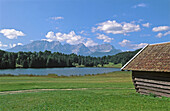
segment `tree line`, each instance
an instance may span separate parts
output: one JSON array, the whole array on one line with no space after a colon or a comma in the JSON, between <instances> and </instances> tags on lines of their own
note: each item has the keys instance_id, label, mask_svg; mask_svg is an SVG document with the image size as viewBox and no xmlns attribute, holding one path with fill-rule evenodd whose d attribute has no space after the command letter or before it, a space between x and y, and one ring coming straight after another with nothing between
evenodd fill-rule
<instances>
[{"instance_id":1,"label":"tree line","mask_svg":"<svg viewBox=\"0 0 170 111\"><path fill-rule=\"evenodd\" d=\"M73 54L65 54L57 52L52 53L51 51L47 51L47 50L43 52L42 51L38 52L16 52L18 53L8 52L0 50L0 69L15 68L19 67L26 68L44 68L63 67L74 67L76 63L78 65L83 65L86 67L97 67L99 64L103 66L105 64L109 64L107 63L111 62L115 64L121 63L123 65L133 57L139 50L138 48L138 50L119 53L115 55L109 56L98 57L84 56Z\"/></svg>"}]
</instances>

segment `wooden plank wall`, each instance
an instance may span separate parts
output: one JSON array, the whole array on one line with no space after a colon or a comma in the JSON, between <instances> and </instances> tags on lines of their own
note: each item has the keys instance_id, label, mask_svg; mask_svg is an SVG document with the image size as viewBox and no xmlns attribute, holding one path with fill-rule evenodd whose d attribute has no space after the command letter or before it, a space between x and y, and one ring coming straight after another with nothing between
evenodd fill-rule
<instances>
[{"instance_id":1,"label":"wooden plank wall","mask_svg":"<svg viewBox=\"0 0 170 111\"><path fill-rule=\"evenodd\" d=\"M163 96L170 97L170 72L152 72L136 71L132 71L132 78L136 91L141 94L155 94L157 96Z\"/></svg>"}]
</instances>

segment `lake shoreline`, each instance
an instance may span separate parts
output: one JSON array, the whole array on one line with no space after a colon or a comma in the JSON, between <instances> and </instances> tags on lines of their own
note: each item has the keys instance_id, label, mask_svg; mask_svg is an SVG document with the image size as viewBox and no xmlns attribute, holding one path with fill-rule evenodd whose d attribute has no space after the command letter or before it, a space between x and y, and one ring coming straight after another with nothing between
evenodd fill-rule
<instances>
[{"instance_id":1,"label":"lake shoreline","mask_svg":"<svg viewBox=\"0 0 170 111\"><path fill-rule=\"evenodd\" d=\"M44 68L42 69L49 68L122 68L120 67L83 67L79 66L81 67L77 66L73 66L71 67L43 67L35 68L31 68L32 69L39 69L42 68L40 69ZM6 68L0 69L0 70L13 69L30 69L30 68L16 67L17 68Z\"/></svg>"},{"instance_id":2,"label":"lake shoreline","mask_svg":"<svg viewBox=\"0 0 170 111\"><path fill-rule=\"evenodd\" d=\"M88 75L88 74L90 75L95 74L93 75L99 74L112 72L116 71L120 71L120 68L113 68L97 67L66 67L62 68L35 68L37 69L33 68L25 68L9 69L4 69L0 70L0 76L4 76L7 75L11 76L18 75L23 75L34 76L34 75L38 76L42 75L43 76L53 75L62 76L71 76Z\"/></svg>"},{"instance_id":3,"label":"lake shoreline","mask_svg":"<svg viewBox=\"0 0 170 111\"><path fill-rule=\"evenodd\" d=\"M114 73L112 72L107 72L109 73L96 74L92 74L78 75L71 75L67 76L63 75L51 74L45 75L41 75L27 74L14 75L12 74L0 74L0 77L48 77L57 78L70 77L82 77L91 76L95 76L102 75L100 76L105 75L110 73ZM122 72L120 71L114 71L115 73L118 72Z\"/></svg>"}]
</instances>

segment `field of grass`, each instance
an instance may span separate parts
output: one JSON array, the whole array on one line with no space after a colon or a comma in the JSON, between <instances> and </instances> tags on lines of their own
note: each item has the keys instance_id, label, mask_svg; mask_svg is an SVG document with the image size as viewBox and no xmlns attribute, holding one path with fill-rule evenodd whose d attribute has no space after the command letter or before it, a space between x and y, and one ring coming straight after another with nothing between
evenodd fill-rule
<instances>
[{"instance_id":1,"label":"field of grass","mask_svg":"<svg viewBox=\"0 0 170 111\"><path fill-rule=\"evenodd\" d=\"M12 94L0 94L0 111L33 111L31 110L38 111L57 111L55 110L62 111L84 111L88 110L95 111L136 111L168 111L170 108L170 99L165 97L159 98L151 96L144 96L136 93L133 85L131 81L131 72L115 72L111 73L92 76L68 77L21 77L23 76L15 77L0 77L0 91L8 91L35 89L78 89L76 90L60 90L50 91L28 92ZM88 88L85 90L81 90L81 88Z\"/></svg>"}]
</instances>

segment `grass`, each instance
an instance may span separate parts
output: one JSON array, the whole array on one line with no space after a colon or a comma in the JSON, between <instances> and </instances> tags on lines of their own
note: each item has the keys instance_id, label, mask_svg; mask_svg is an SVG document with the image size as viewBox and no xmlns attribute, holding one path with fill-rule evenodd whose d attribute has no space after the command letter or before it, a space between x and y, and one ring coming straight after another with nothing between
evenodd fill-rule
<instances>
[{"instance_id":1,"label":"grass","mask_svg":"<svg viewBox=\"0 0 170 111\"><path fill-rule=\"evenodd\" d=\"M122 66L122 64L121 63L115 64L111 62L108 63L110 64L104 64L103 66L100 64L97 65L97 67L101 67L110 68L121 68ZM77 64L72 64L75 65L77 67L86 67L83 65L79 65L76 63ZM95 67L95 66L94 65L94 67Z\"/></svg>"},{"instance_id":2,"label":"grass","mask_svg":"<svg viewBox=\"0 0 170 111\"><path fill-rule=\"evenodd\" d=\"M16 64L16 68L22 68L23 66L24 65Z\"/></svg>"},{"instance_id":3,"label":"grass","mask_svg":"<svg viewBox=\"0 0 170 111\"><path fill-rule=\"evenodd\" d=\"M108 63L110 64L104 64L103 67L108 68L121 68L122 66L122 64L121 63L115 64L111 62ZM100 65L99 63L97 67L102 67L101 63Z\"/></svg>"},{"instance_id":4,"label":"grass","mask_svg":"<svg viewBox=\"0 0 170 111\"><path fill-rule=\"evenodd\" d=\"M39 77L31 77L27 76L23 77L21 74L21 76L17 76L11 77L10 76L0 77L0 91L18 90L31 89L36 89L47 88L45 89L54 88L60 89L67 88L99 88L112 87L133 88L133 85L131 81L131 72L113 72L115 73L102 74L98 75L86 76L75 77L77 76L70 77L53 77L55 76L49 77L45 76Z\"/></svg>"},{"instance_id":5,"label":"grass","mask_svg":"<svg viewBox=\"0 0 170 111\"><path fill-rule=\"evenodd\" d=\"M38 111L46 110L51 111L83 111L87 110L92 111L132 111L168 111L170 108L170 99L165 97L159 98L151 96L144 96L136 93L133 85L131 81L131 72L113 72L113 73L91 76L69 77L21 77L0 77L0 91L22 90L29 89L38 89L45 88L50 89L50 88L54 89L81 88L91 88L86 90L73 90L67 91L61 90L53 91L33 92L29 93L7 94L0 95L0 110L5 111L31 111L29 110ZM107 89L94 89L96 88L109 88Z\"/></svg>"},{"instance_id":6,"label":"grass","mask_svg":"<svg viewBox=\"0 0 170 111\"><path fill-rule=\"evenodd\" d=\"M122 64L121 63L117 64L111 63L111 62L108 64L104 64L103 68L104 67L110 67L117 68L121 68L122 66Z\"/></svg>"}]
</instances>

